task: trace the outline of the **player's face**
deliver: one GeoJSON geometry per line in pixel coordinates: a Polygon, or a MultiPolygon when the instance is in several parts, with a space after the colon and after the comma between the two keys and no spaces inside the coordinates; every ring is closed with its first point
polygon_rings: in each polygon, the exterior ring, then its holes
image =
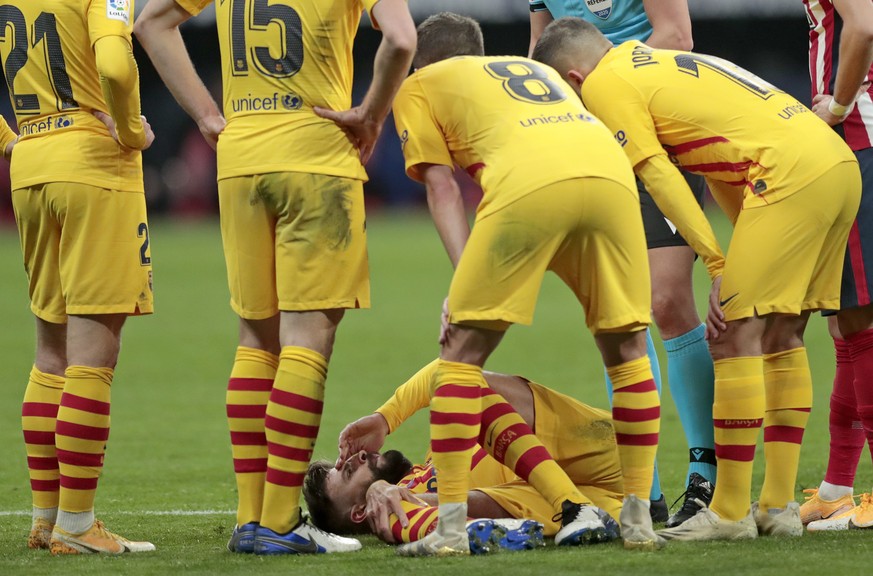
{"type": "Polygon", "coordinates": [[[354,506],[366,504],[366,493],[369,486],[377,480],[384,480],[393,484],[398,482],[412,469],[412,464],[399,451],[391,450],[382,454],[375,452],[368,453],[363,450],[349,458],[339,469],[330,469],[326,481],[326,492],[336,508],[343,515],[348,514],[354,506]]]}

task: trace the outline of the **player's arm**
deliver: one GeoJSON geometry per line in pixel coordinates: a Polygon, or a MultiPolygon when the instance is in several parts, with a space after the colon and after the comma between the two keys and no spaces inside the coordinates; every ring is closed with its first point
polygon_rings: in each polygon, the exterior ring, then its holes
{"type": "Polygon", "coordinates": [[[675,225],[682,236],[701,258],[706,266],[710,276],[714,280],[721,275],[724,267],[724,256],[708,221],[687,183],[679,171],[670,161],[666,153],[651,156],[635,166],[635,171],[665,216],[675,225]]]}
{"type": "Polygon", "coordinates": [[[644,8],[649,21],[654,31],[644,43],[654,48],[690,51],[693,47],[692,30],[687,0],[643,0],[644,8]]]}
{"type": "Polygon", "coordinates": [[[11,159],[12,150],[18,140],[18,136],[8,124],[3,116],[0,116],[0,150],[2,150],[3,157],[7,159],[11,159]]]}
{"type": "Polygon", "coordinates": [[[543,31],[553,20],[552,16],[541,0],[530,0],[530,40],[528,57],[531,57],[534,49],[543,31]]]}
{"type": "Polygon", "coordinates": [[[419,164],[416,169],[421,176],[426,187],[428,206],[439,235],[450,259],[453,267],[456,268],[470,233],[470,228],[460,189],[454,177],[453,168],[445,165],[427,164],[419,164]]]}
{"type": "Polygon", "coordinates": [[[382,39],[375,55],[373,76],[368,90],[361,104],[347,111],[333,111],[315,106],[314,111],[320,116],[334,121],[344,130],[359,151],[362,163],[368,160],[390,109],[393,99],[409,70],[415,50],[417,36],[414,23],[405,0],[379,0],[373,7],[371,13],[374,25],[382,31],[382,39]]]}
{"type": "Polygon", "coordinates": [[[178,103],[195,121],[207,142],[214,148],[217,143],[218,136],[225,126],[225,121],[217,105],[197,73],[191,61],[179,29],[180,25],[192,17],[203,7],[191,6],[191,12],[173,0],[150,0],[138,18],[134,26],[134,33],[148,54],[155,68],[178,103]]]}
{"type": "Polygon", "coordinates": [[[108,110],[94,110],[95,115],[105,123],[115,139],[124,147],[141,150],[150,146],[154,136],[141,113],[138,70],[132,50],[130,21],[133,17],[131,5],[121,6],[114,13],[110,14],[105,0],[88,3],[86,15],[88,31],[103,96],[108,110]]]}
{"type": "Polygon", "coordinates": [[[744,186],[733,185],[712,179],[706,179],[707,184],[714,199],[719,206],[728,217],[733,225],[735,224],[741,210],[744,197],[744,186]]]}
{"type": "Polygon", "coordinates": [[[866,89],[865,81],[873,60],[873,4],[868,0],[833,0],[833,5],[843,21],[839,51],[839,61],[833,95],[818,94],[813,101],[813,111],[831,126],[844,120],[851,111],[858,96],[866,89]]]}
{"type": "Polygon", "coordinates": [[[373,452],[381,449],[386,436],[395,430],[418,410],[428,407],[430,402],[430,384],[435,374],[438,361],[434,360],[420,370],[396,389],[392,396],[372,414],[362,417],[344,427],[340,434],[338,443],[339,453],[336,465],[338,470],[350,456],[362,450],[373,452]]]}

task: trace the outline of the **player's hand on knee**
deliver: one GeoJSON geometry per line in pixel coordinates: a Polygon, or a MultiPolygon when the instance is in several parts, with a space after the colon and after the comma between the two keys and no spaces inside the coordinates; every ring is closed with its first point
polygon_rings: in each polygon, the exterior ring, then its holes
{"type": "Polygon", "coordinates": [[[389,433],[389,427],[384,417],[377,412],[363,417],[349,424],[341,431],[338,444],[339,454],[335,468],[340,469],[347,459],[363,450],[369,453],[380,451],[384,443],[385,438],[389,433]]]}
{"type": "Polygon", "coordinates": [[[718,276],[713,282],[709,298],[709,305],[706,320],[706,340],[710,341],[718,339],[721,333],[727,330],[727,326],[724,320],[724,314],[721,308],[720,301],[720,289],[722,281],[722,276],[718,276]]]}

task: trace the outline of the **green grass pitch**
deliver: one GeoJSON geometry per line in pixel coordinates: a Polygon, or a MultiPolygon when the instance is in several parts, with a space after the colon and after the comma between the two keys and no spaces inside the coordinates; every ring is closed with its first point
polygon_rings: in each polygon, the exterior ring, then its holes
{"type": "MultiPolygon", "coordinates": [[[[364,538],[364,550],[355,554],[312,557],[264,558],[229,554],[223,549],[234,521],[235,492],[224,412],[224,391],[235,345],[236,321],[229,307],[217,222],[154,221],[151,232],[157,315],[129,319],[113,390],[112,430],[97,502],[98,516],[123,535],[154,541],[156,553],[121,557],[52,558],[47,552],[26,549],[30,502],[19,416],[21,398],[32,359],[34,333],[15,228],[0,228],[0,574],[286,574],[304,570],[308,575],[488,572],[494,574],[590,573],[716,574],[863,574],[873,547],[873,532],[804,535],[796,540],[761,539],[742,543],[674,544],[657,553],[628,553],[618,544],[567,550],[555,549],[463,559],[402,559],[374,538],[364,538]]],[[[440,307],[452,270],[427,216],[412,212],[372,215],[369,224],[373,309],[348,312],[339,332],[328,380],[326,410],[315,456],[333,458],[339,429],[347,422],[374,409],[405,378],[438,354],[437,337],[440,307]]],[[[522,374],[602,408],[607,405],[600,362],[579,305],[553,275],[544,284],[533,327],[514,327],[488,365],[491,369],[522,374]]],[[[798,501],[803,488],[817,485],[825,472],[827,448],[827,407],[834,367],[832,347],[823,321],[816,316],[808,329],[807,340],[815,385],[815,404],[805,439],[797,485],[798,501]]],[[[669,502],[681,493],[688,454],[667,385],[665,391],[659,459],[663,486],[669,502]]],[[[426,449],[426,417],[421,413],[390,437],[387,444],[418,458],[426,449]]],[[[870,458],[865,449],[856,484],[858,492],[869,489],[873,480],[870,458]]],[[[702,311],[709,285],[702,266],[697,265],[698,306],[702,311]]],[[[755,472],[755,490],[759,489],[763,473],[760,453],[755,472]]],[[[716,225],[723,239],[730,233],[722,219],[716,225]]]]}

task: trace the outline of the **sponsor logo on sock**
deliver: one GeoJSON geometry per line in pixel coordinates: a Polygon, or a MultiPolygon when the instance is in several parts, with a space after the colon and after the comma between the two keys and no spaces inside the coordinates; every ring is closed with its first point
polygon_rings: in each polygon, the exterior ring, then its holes
{"type": "Polygon", "coordinates": [[[696,461],[699,461],[704,454],[704,451],[701,449],[693,449],[692,448],[691,453],[696,461]]]}

